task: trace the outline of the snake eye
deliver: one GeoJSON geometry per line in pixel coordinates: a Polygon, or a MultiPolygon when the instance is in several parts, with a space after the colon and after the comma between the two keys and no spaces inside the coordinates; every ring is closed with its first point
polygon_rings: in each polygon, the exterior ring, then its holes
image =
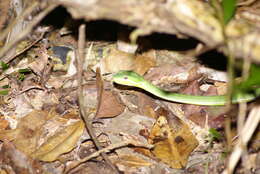
{"type": "Polygon", "coordinates": [[[128,77],[126,76],[125,75],[124,80],[128,80],[128,77]]]}

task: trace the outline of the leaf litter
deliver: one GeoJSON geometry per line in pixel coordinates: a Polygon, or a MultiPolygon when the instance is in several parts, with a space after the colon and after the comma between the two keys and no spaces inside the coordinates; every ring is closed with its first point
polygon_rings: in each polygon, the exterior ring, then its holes
{"type": "MultiPolygon", "coordinates": [[[[177,104],[161,100],[135,88],[127,88],[120,86],[111,86],[111,76],[106,74],[114,73],[120,70],[131,70],[143,75],[148,80],[166,90],[195,95],[222,95],[226,93],[225,73],[221,72],[221,78],[210,79],[214,70],[206,71],[204,66],[197,62],[195,58],[175,51],[151,49],[145,51],[139,50],[135,53],[123,52],[124,47],[132,46],[127,44],[119,46],[115,43],[103,41],[87,41],[85,52],[89,55],[83,71],[83,92],[85,103],[84,107],[90,116],[97,115],[93,120],[93,127],[102,148],[109,148],[107,155],[118,170],[127,173],[183,173],[187,172],[194,173],[204,173],[204,166],[208,165],[209,171],[220,172],[224,165],[224,161],[220,160],[226,142],[222,139],[218,140],[211,138],[210,129],[215,128],[222,131],[227,117],[231,117],[235,122],[237,108],[232,106],[231,110],[224,107],[211,107],[177,104]],[[104,79],[102,89],[96,85],[95,69],[100,66],[104,79]],[[133,141],[132,146],[125,145],[113,147],[115,144],[133,141]],[[98,92],[100,88],[102,92],[98,98],[98,92]],[[135,143],[140,145],[145,147],[135,147],[135,143]],[[150,150],[146,144],[153,145],[150,150]]],[[[78,80],[75,72],[60,72],[53,69],[59,63],[67,62],[74,64],[77,57],[75,51],[77,41],[72,34],[76,31],[70,30],[69,34],[61,34],[62,29],[51,29],[46,36],[36,43],[32,42],[33,46],[20,55],[10,65],[1,75],[1,86],[10,86],[7,93],[1,93],[0,114],[0,142],[1,140],[0,162],[8,166],[17,173],[32,173],[36,172],[47,173],[46,167],[50,171],[73,173],[84,173],[111,172],[108,164],[104,163],[98,155],[90,158],[94,161],[83,160],[97,152],[86,129],[79,112],[77,93],[78,80]],[[50,60],[52,56],[49,51],[52,46],[65,46],[74,51],[68,59],[58,62],[50,60]],[[18,161],[22,162],[23,166],[19,165],[18,161]],[[60,167],[56,169],[55,165],[60,167]]],[[[209,43],[209,32],[205,31],[206,35],[202,39],[205,43],[209,43]]],[[[259,150],[259,144],[257,140],[252,143],[255,151],[259,150]]],[[[250,154],[251,164],[256,162],[255,154],[250,154]]],[[[4,25],[5,16],[0,18],[0,26],[4,25]]],[[[30,39],[40,37],[35,31],[30,39]]],[[[192,31],[183,31],[198,38],[192,31]]],[[[249,165],[249,169],[255,169],[257,165],[249,165]]],[[[42,25],[37,27],[38,31],[43,29],[42,25]]],[[[246,50],[242,50],[238,54],[245,54],[246,50]]],[[[4,167],[0,172],[10,170],[4,167]]],[[[190,25],[187,19],[184,25],[190,25]]],[[[258,61],[258,58],[253,54],[254,59],[258,61]]],[[[178,1],[176,5],[182,5],[178,1]]],[[[22,48],[27,47],[20,44],[22,48]]],[[[236,51],[235,45],[232,49],[236,51]]],[[[213,43],[217,42],[218,37],[213,43]]]]}

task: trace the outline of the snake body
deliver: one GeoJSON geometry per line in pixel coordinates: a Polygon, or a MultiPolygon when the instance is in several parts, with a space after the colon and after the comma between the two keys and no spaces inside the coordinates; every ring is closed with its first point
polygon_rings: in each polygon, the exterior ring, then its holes
{"type": "MultiPolygon", "coordinates": [[[[218,106],[225,105],[227,102],[227,96],[223,95],[215,96],[199,96],[183,94],[176,93],[165,91],[147,81],[143,77],[136,73],[132,71],[121,71],[113,75],[113,82],[122,85],[137,87],[142,89],[158,97],[169,101],[187,104],[201,105],[210,106],[218,106]]],[[[231,100],[232,103],[247,102],[254,100],[256,97],[260,95],[260,89],[258,90],[259,95],[256,94],[258,93],[237,93],[233,95],[231,100]]]]}

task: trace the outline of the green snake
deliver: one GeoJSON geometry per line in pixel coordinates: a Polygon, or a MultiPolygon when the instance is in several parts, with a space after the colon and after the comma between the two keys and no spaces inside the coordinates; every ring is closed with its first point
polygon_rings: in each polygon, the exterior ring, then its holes
{"type": "MultiPolygon", "coordinates": [[[[227,96],[223,95],[217,96],[199,96],[183,94],[176,93],[165,91],[147,81],[143,77],[136,73],[132,71],[121,71],[113,75],[113,82],[117,83],[117,84],[129,86],[136,87],[140,88],[158,97],[169,101],[187,104],[201,105],[210,106],[218,106],[225,105],[227,102],[227,96]]],[[[254,100],[256,97],[260,95],[260,88],[259,88],[254,92],[256,93],[237,93],[232,96],[232,100],[231,101],[232,103],[247,102],[254,100]]]]}

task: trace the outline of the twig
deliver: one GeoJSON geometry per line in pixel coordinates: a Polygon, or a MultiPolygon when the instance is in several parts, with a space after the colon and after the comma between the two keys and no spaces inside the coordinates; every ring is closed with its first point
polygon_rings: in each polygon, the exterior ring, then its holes
{"type": "Polygon", "coordinates": [[[45,89],[39,86],[31,86],[19,92],[17,95],[20,95],[31,90],[35,89],[44,91],[45,89]]]}
{"type": "Polygon", "coordinates": [[[260,119],[260,106],[257,106],[252,109],[244,126],[241,132],[241,138],[239,139],[240,141],[236,145],[229,159],[229,161],[227,167],[223,172],[222,174],[229,174],[233,173],[234,169],[238,162],[243,152],[243,147],[245,147],[252,136],[259,123],[260,119]]]}
{"type": "MultiPolygon", "coordinates": [[[[247,109],[247,103],[241,102],[243,103],[239,103],[239,110],[237,120],[237,129],[238,135],[242,135],[242,132],[246,117],[247,109]]],[[[246,81],[248,79],[250,72],[251,63],[250,58],[249,60],[247,55],[246,57],[244,57],[242,73],[242,77],[243,81],[246,81]]],[[[247,150],[246,146],[242,146],[241,148],[243,148],[242,162],[242,166],[245,167],[246,163],[245,158],[246,158],[247,150]]],[[[242,136],[239,136],[240,141],[242,141],[242,136]]]]}
{"type": "Polygon", "coordinates": [[[153,148],[153,146],[148,144],[142,144],[138,142],[132,140],[128,140],[116,144],[112,144],[107,147],[95,152],[88,156],[78,161],[75,161],[71,163],[67,169],[66,168],[64,173],[67,173],[76,167],[85,162],[89,160],[98,156],[103,153],[107,153],[115,149],[122,148],[120,147],[125,147],[131,145],[135,146],[136,147],[143,147],[149,149],[153,148]]]}
{"type": "MultiPolygon", "coordinates": [[[[92,120],[89,116],[89,115],[84,108],[84,104],[83,89],[82,84],[81,86],[83,79],[82,77],[83,69],[85,54],[84,52],[85,48],[85,24],[82,24],[79,28],[79,32],[78,51],[78,87],[79,85],[78,92],[78,96],[79,102],[80,112],[85,124],[90,136],[98,150],[101,150],[101,146],[97,139],[97,138],[94,131],[93,132],[92,124],[92,120]]],[[[107,155],[103,152],[102,151],[101,155],[105,161],[109,164],[109,166],[113,169],[114,173],[119,173],[115,167],[109,159],[107,155]]],[[[100,102],[102,101],[99,101],[98,107],[100,106],[100,102]]],[[[100,91],[99,94],[97,98],[99,99],[100,91]]],[[[96,113],[97,114],[98,110],[96,113]]]]}
{"type": "Polygon", "coordinates": [[[9,63],[14,60],[14,59],[28,50],[37,43],[41,40],[42,40],[45,33],[44,31],[43,33],[41,33],[40,37],[32,43],[22,50],[14,55],[14,56],[7,58],[9,59],[5,61],[5,63],[9,63]]]}
{"type": "MultiPolygon", "coordinates": [[[[31,21],[28,25],[16,38],[16,39],[9,43],[4,47],[0,50],[0,59],[2,59],[2,58],[6,53],[7,52],[16,44],[25,38],[39,22],[51,11],[59,5],[56,4],[52,4],[45,9],[39,14],[35,17],[33,21],[31,21]]],[[[9,58],[8,57],[3,59],[4,62],[8,62],[9,58]]]]}

